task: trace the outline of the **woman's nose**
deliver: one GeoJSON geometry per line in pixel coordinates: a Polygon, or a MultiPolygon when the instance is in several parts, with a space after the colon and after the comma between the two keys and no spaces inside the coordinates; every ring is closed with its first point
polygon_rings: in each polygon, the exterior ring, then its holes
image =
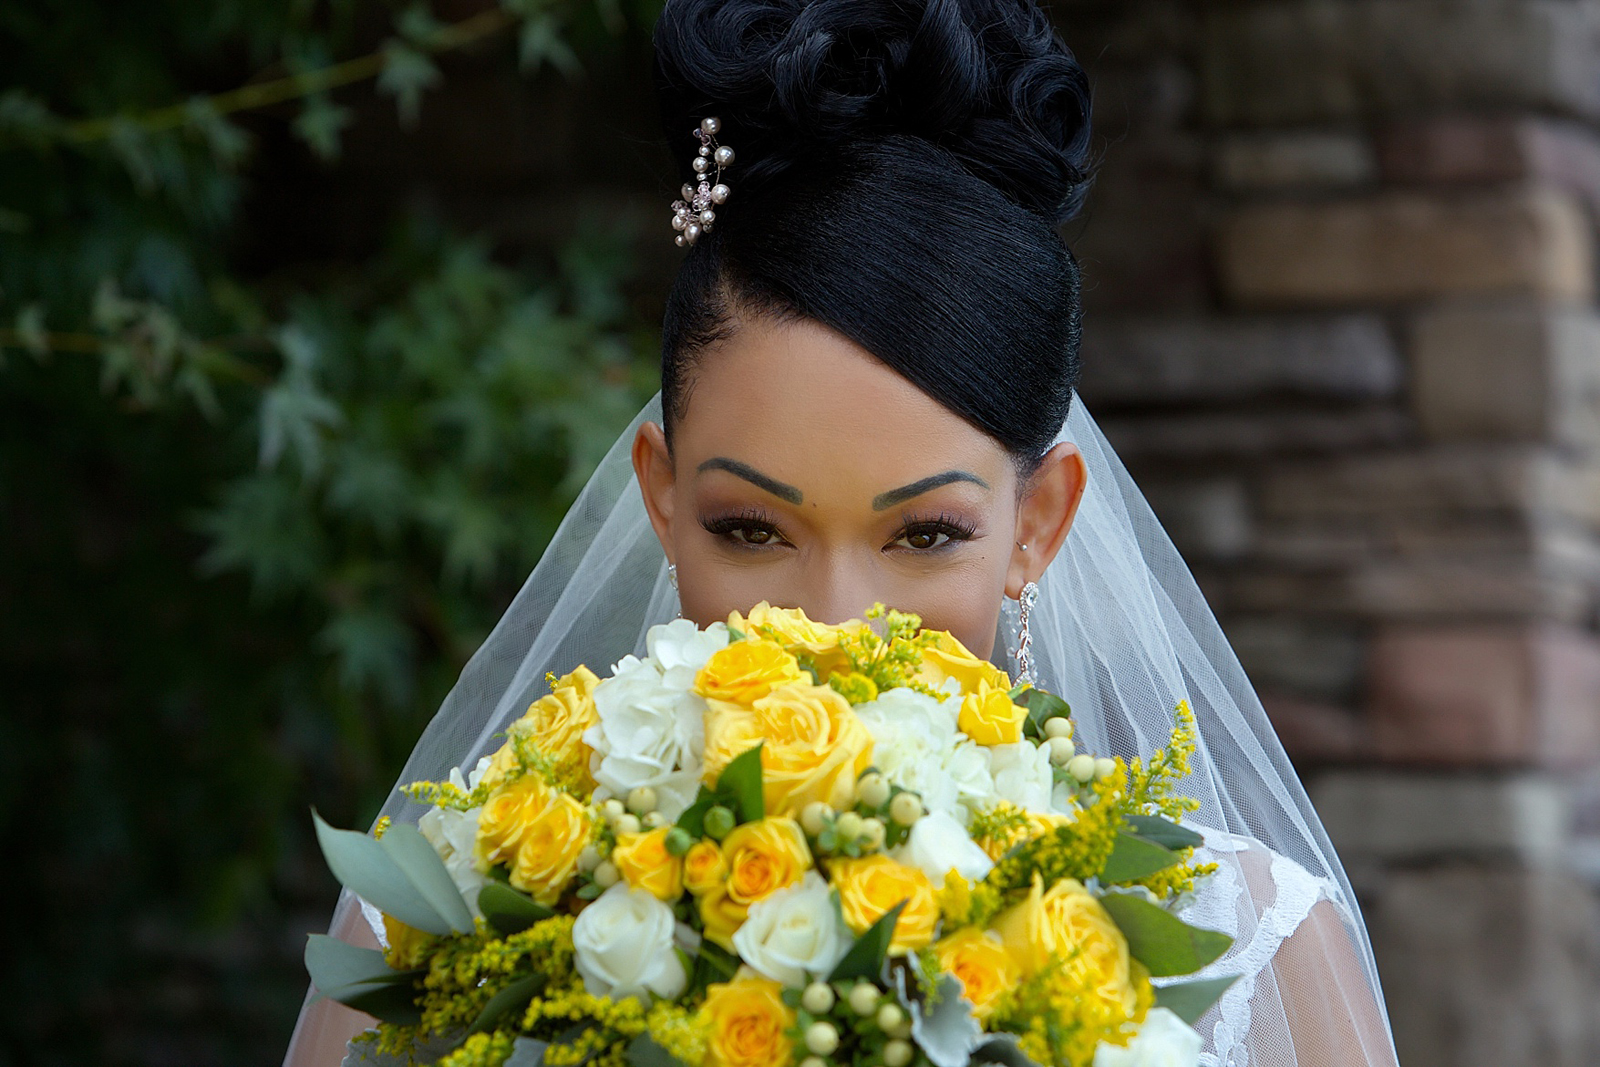
{"type": "Polygon", "coordinates": [[[808,567],[804,578],[801,605],[807,616],[815,621],[833,624],[864,618],[866,611],[882,597],[870,568],[854,560],[829,556],[817,559],[813,566],[808,567]]]}

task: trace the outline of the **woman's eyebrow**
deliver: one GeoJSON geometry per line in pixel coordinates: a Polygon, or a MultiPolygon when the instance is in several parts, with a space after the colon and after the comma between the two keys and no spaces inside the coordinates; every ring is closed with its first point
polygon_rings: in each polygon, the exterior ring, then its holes
{"type": "Polygon", "coordinates": [[[873,511],[881,511],[939,487],[956,482],[969,482],[986,489],[990,488],[987,482],[976,475],[969,472],[958,470],[951,470],[924,478],[899,488],[888,491],[875,497],[872,502],[873,511]]]}
{"type": "Polygon", "coordinates": [[[802,502],[803,496],[799,489],[776,480],[743,463],[724,457],[715,457],[704,462],[697,467],[697,472],[704,472],[708,470],[721,470],[734,475],[791,504],[797,505],[802,502]]]}

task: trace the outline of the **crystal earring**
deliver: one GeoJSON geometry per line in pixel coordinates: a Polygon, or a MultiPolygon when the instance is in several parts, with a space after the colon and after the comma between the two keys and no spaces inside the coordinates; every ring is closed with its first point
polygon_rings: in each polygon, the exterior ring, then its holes
{"type": "Polygon", "coordinates": [[[667,571],[667,575],[670,586],[676,591],[679,589],[679,583],[677,571],[677,565],[668,563],[667,571]]]}
{"type": "Polygon", "coordinates": [[[1038,584],[1029,580],[1024,586],[1019,597],[1019,616],[1016,653],[1014,655],[1019,684],[1037,685],[1036,671],[1031,650],[1032,640],[1030,627],[1032,610],[1037,602],[1039,591],[1038,584]]]}

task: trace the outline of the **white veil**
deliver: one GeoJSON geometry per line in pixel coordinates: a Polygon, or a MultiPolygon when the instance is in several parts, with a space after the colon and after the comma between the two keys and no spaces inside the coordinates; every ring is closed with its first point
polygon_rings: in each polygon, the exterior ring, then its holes
{"type": "MultiPolygon", "coordinates": [[[[1246,677],[1189,572],[1141,495],[1080,401],[1057,439],[1076,443],[1088,467],[1088,489],[1065,545],[1042,579],[1031,631],[1040,684],[1070,702],[1083,744],[1097,754],[1147,755],[1169,739],[1174,705],[1187,698],[1197,715],[1200,745],[1183,791],[1201,802],[1191,822],[1208,835],[1206,849],[1221,868],[1184,915],[1189,921],[1234,935],[1235,945],[1202,975],[1244,975],[1200,1023],[1207,1064],[1393,1064],[1394,1053],[1371,950],[1348,880],[1246,677]]],[[[497,735],[546,690],[545,675],[587,663],[599,670],[642,646],[645,629],[675,616],[677,603],[632,470],[629,450],[639,424],[660,418],[659,396],[645,407],[613,446],[566,517],[542,559],[424,732],[398,782],[441,778],[498,747],[497,735]]],[[[308,1000],[285,1063],[291,1067],[313,1064],[326,1021],[308,1000]]],[[[357,901],[347,893],[334,917],[335,932],[357,927],[357,901]]],[[[394,793],[382,812],[412,822],[424,810],[394,793]]]]}

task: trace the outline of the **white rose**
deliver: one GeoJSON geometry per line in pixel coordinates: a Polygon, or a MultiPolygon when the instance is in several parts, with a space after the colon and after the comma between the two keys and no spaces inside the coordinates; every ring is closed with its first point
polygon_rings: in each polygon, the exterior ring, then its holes
{"type": "MultiPolygon", "coordinates": [[[[963,737],[955,730],[960,699],[939,701],[911,689],[888,690],[874,701],[857,706],[857,714],[874,739],[873,760],[876,767],[894,784],[920,794],[925,810],[955,812],[962,795],[962,786],[951,772],[950,763],[959,761],[963,737]]],[[[987,775],[986,760],[981,773],[987,775]]],[[[962,766],[964,775],[971,768],[962,766]]]]}
{"type": "Polygon", "coordinates": [[[964,822],[969,821],[971,811],[991,807],[996,800],[995,785],[991,772],[989,749],[963,737],[945,757],[944,768],[956,787],[959,800],[962,807],[954,813],[964,822]]]}
{"type": "Polygon", "coordinates": [[[1052,805],[1053,778],[1048,749],[1026,740],[1021,740],[1015,743],[989,746],[990,770],[993,777],[997,797],[1030,811],[1049,811],[1052,805]]]}
{"type": "Polygon", "coordinates": [[[448,873],[465,900],[472,915],[479,917],[478,895],[489,878],[477,868],[474,849],[481,807],[462,811],[433,807],[419,819],[419,830],[441,858],[448,873]]]}
{"type": "Polygon", "coordinates": [[[730,634],[725,623],[714,623],[701,632],[690,619],[676,619],[669,623],[651,627],[646,636],[646,648],[649,657],[661,671],[663,682],[668,687],[686,691],[692,688],[695,676],[713,654],[728,645],[730,634]]]}
{"type": "Polygon", "coordinates": [[[973,840],[958,820],[946,812],[929,812],[915,823],[905,843],[893,851],[892,855],[898,862],[921,869],[939,889],[943,888],[946,876],[953,868],[968,882],[975,883],[987,875],[994,864],[989,857],[973,840]]]}
{"type": "Polygon", "coordinates": [[[669,820],[675,820],[695,797],[702,770],[704,700],[682,688],[666,685],[654,661],[628,656],[617,665],[614,675],[597,685],[594,695],[599,722],[584,733],[583,740],[592,749],[591,772],[599,787],[595,795],[622,797],[636,787],[649,786],[656,790],[661,813],[669,820]]]}
{"type": "Polygon", "coordinates": [[[819,979],[831,972],[848,950],[854,938],[844,926],[827,883],[816,871],[808,871],[800,883],[777,891],[752,905],[745,921],[731,938],[740,958],[758,972],[790,988],[804,987],[808,975],[819,979]]]}
{"type": "Polygon", "coordinates": [[[648,1004],[650,992],[667,999],[677,998],[687,986],[687,975],[674,946],[675,921],[672,909],[644,889],[631,889],[622,881],[609,888],[579,914],[572,929],[576,968],[589,994],[620,1000],[632,996],[648,1004]]]}
{"type": "Polygon", "coordinates": [[[1198,1062],[1202,1042],[1199,1034],[1169,1009],[1153,1008],[1148,1013],[1136,1036],[1125,1048],[1102,1043],[1096,1049],[1092,1067],[1194,1067],[1198,1062]]]}

